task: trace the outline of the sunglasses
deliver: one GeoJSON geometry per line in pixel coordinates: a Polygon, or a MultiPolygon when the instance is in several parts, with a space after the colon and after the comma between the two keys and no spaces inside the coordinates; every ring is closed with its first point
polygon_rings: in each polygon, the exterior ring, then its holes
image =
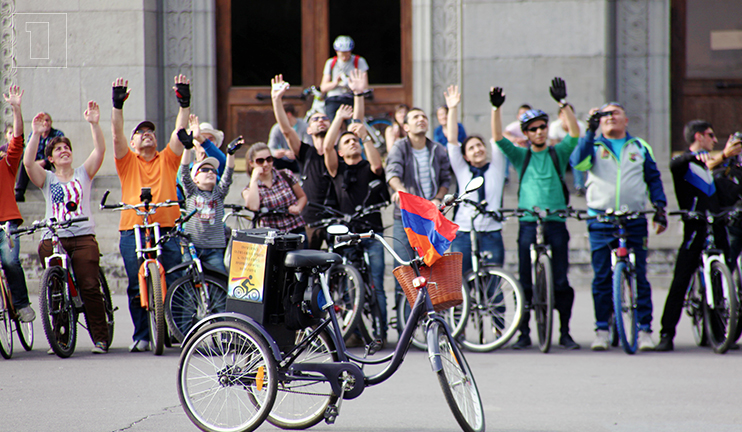
{"type": "Polygon", "coordinates": [[[256,158],[254,161],[254,163],[258,165],[262,165],[267,162],[268,163],[273,163],[274,159],[272,156],[269,156],[265,158],[256,158]]]}
{"type": "Polygon", "coordinates": [[[316,116],[318,117],[313,117],[310,119],[310,123],[320,121],[328,121],[329,119],[329,117],[325,116],[316,116]]]}
{"type": "Polygon", "coordinates": [[[620,108],[625,111],[625,110],[624,106],[621,103],[613,101],[605,104],[600,107],[599,111],[602,111],[609,106],[615,106],[620,108]]]}
{"type": "Polygon", "coordinates": [[[526,130],[530,132],[535,132],[539,130],[543,130],[547,129],[548,126],[545,124],[541,124],[543,125],[527,128],[526,130]]]}
{"type": "Polygon", "coordinates": [[[715,136],[714,132],[704,132],[704,134],[708,136],[708,137],[713,139],[715,136]]]}
{"type": "Polygon", "coordinates": [[[217,173],[217,170],[213,168],[209,167],[203,167],[198,170],[199,173],[217,173]]]}
{"type": "Polygon", "coordinates": [[[150,134],[150,135],[154,136],[154,131],[153,131],[149,129],[142,129],[135,131],[135,135],[139,134],[140,135],[150,134]]]}

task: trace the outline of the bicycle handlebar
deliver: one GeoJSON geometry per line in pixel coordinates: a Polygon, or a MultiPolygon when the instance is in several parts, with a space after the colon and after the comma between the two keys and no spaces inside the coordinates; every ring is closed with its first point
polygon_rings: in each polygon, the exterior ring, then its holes
{"type": "Polygon", "coordinates": [[[410,266],[414,263],[422,264],[424,262],[422,257],[418,256],[409,261],[403,260],[386,241],[381,235],[377,234],[373,231],[371,231],[364,233],[352,233],[344,235],[335,236],[335,247],[340,243],[351,243],[366,239],[373,238],[380,242],[384,247],[392,256],[395,261],[402,265],[410,266]]]}
{"type": "Polygon", "coordinates": [[[713,213],[708,210],[703,211],[691,210],[681,210],[670,212],[667,215],[677,216],[681,216],[682,219],[686,220],[690,219],[695,220],[706,220],[711,224],[715,218],[723,218],[732,219],[738,217],[742,214],[742,208],[736,208],[727,209],[717,213],[713,213]]]}
{"type": "MultiPolygon", "coordinates": [[[[19,228],[10,231],[10,235],[20,235],[31,234],[40,229],[45,228],[55,231],[69,226],[75,223],[82,222],[89,220],[88,216],[82,216],[80,217],[72,218],[60,222],[53,218],[51,218],[39,221],[34,221],[31,226],[19,228]]],[[[4,224],[2,229],[7,230],[4,224]]]]}
{"type": "Polygon", "coordinates": [[[104,194],[100,204],[100,209],[125,210],[134,210],[138,216],[151,215],[155,214],[157,209],[161,207],[166,207],[180,205],[180,201],[167,200],[163,202],[156,203],[146,202],[134,205],[121,202],[114,204],[105,204],[110,191],[108,189],[104,194]],[[140,210],[142,208],[146,209],[144,211],[140,210]]]}
{"type": "Polygon", "coordinates": [[[383,202],[363,207],[351,215],[346,214],[322,205],[309,203],[313,207],[319,209],[326,210],[330,213],[334,214],[334,216],[322,219],[317,221],[307,225],[312,228],[328,226],[336,224],[349,224],[353,222],[369,225],[360,219],[378,211],[391,204],[388,202],[383,202]]]}

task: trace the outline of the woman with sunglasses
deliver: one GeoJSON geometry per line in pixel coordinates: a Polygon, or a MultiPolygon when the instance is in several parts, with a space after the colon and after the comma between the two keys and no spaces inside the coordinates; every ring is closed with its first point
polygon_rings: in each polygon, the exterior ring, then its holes
{"type": "Polygon", "coordinates": [[[298,234],[305,234],[305,223],[301,215],[302,211],[307,203],[307,198],[293,172],[286,169],[278,170],[273,167],[273,159],[269,147],[264,143],[260,142],[252,145],[247,153],[247,172],[250,177],[249,185],[241,192],[247,208],[253,211],[260,211],[264,208],[275,213],[261,218],[260,223],[261,227],[267,227],[298,234]]]}

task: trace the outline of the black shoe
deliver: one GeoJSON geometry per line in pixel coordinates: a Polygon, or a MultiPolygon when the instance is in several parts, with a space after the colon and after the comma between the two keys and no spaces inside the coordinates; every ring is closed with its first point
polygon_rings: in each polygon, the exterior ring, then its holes
{"type": "Polygon", "coordinates": [[[519,338],[515,344],[513,344],[512,348],[516,350],[521,350],[526,349],[530,347],[532,343],[531,342],[530,336],[526,334],[521,334],[519,338]]]}
{"type": "Polygon", "coordinates": [[[658,351],[663,352],[673,351],[674,347],[673,344],[673,340],[671,337],[667,336],[661,336],[659,342],[656,346],[654,350],[654,351],[658,351]]]}
{"type": "Polygon", "coordinates": [[[559,344],[562,347],[567,350],[577,350],[581,348],[580,345],[575,342],[569,334],[565,334],[560,337],[559,344]]]}

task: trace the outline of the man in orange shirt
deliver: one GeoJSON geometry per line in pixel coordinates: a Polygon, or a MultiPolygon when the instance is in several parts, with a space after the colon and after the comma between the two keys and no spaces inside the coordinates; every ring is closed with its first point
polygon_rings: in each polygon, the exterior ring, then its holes
{"type": "MultiPolygon", "coordinates": [[[[122,202],[133,205],[141,203],[140,196],[142,186],[151,188],[153,204],[169,200],[177,201],[176,184],[176,177],[184,147],[177,137],[177,131],[182,128],[186,128],[190,113],[190,93],[189,82],[183,74],[175,77],[174,89],[180,105],[175,127],[168,144],[163,150],[159,151],[155,134],[155,125],[149,121],[143,121],[134,128],[128,141],[124,132],[123,103],[129,97],[128,82],[118,77],[113,84],[112,134],[116,168],[121,182],[122,202]]],[[[134,325],[133,344],[128,348],[132,353],[149,350],[149,328],[147,311],[141,307],[139,294],[138,273],[139,265],[136,253],[136,242],[133,225],[143,223],[143,218],[137,215],[133,209],[122,212],[119,228],[120,234],[120,251],[123,258],[128,279],[127,293],[129,298],[129,309],[134,325]]],[[[161,207],[148,221],[160,223],[162,233],[174,228],[174,223],[180,213],[178,206],[161,207]]],[[[160,259],[166,271],[181,262],[181,252],[177,239],[173,238],[164,244],[160,259]]],[[[166,275],[168,285],[173,282],[174,275],[166,275]]]]}

